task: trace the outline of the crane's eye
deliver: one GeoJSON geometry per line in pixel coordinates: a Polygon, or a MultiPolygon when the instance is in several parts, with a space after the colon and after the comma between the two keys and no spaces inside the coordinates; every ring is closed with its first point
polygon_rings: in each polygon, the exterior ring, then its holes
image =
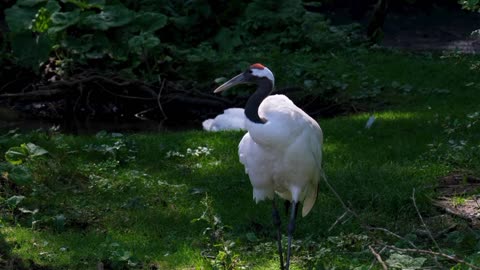
{"type": "Polygon", "coordinates": [[[248,73],[252,74],[254,72],[250,69],[249,68],[248,73]]]}

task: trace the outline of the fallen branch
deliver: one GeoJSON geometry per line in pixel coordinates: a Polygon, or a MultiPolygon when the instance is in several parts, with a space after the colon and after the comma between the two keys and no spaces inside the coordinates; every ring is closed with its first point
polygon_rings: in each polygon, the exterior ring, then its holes
{"type": "Polygon", "coordinates": [[[384,246],[390,249],[402,252],[406,252],[424,254],[442,257],[454,262],[464,264],[472,268],[473,269],[480,270],[480,267],[472,264],[462,259],[455,256],[449,255],[444,253],[432,251],[430,250],[414,249],[408,248],[399,248],[394,246],[388,245],[384,246]]]}
{"type": "Polygon", "coordinates": [[[417,206],[415,196],[415,188],[413,188],[412,193],[412,198],[413,204],[417,214],[418,215],[420,220],[428,235],[434,244],[438,251],[439,250],[441,253],[441,250],[438,244],[433,236],[431,232],[424,221],[424,220],[417,206]]]}
{"type": "Polygon", "coordinates": [[[50,90],[40,90],[22,93],[10,93],[2,94],[1,93],[0,98],[19,97],[30,97],[45,96],[49,96],[61,93],[65,91],[64,89],[54,89],[50,90]]]}
{"type": "Polygon", "coordinates": [[[336,219],[336,221],[332,224],[328,230],[329,233],[340,221],[344,219],[344,217],[350,212],[346,211],[340,216],[340,217],[336,219]]]}
{"type": "Polygon", "coordinates": [[[358,218],[358,215],[352,210],[348,207],[340,196],[336,191],[330,184],[328,180],[324,171],[322,169],[322,177],[327,186],[330,190],[336,197],[346,211],[354,216],[358,218]]]}
{"type": "MultiPolygon", "coordinates": [[[[416,248],[398,248],[394,246],[388,245],[383,245],[387,248],[398,251],[405,252],[414,252],[422,254],[427,254],[431,255],[435,257],[442,257],[455,262],[458,263],[464,264],[476,270],[480,270],[480,267],[473,265],[458,257],[442,253],[438,245],[434,239],[431,233],[423,220],[423,218],[419,212],[415,199],[415,189],[413,189],[412,197],[416,211],[420,218],[424,227],[429,231],[430,236],[436,245],[436,248],[441,252],[437,252],[428,250],[424,250],[416,248]]],[[[405,238],[384,228],[380,228],[371,226],[363,223],[358,215],[352,209],[347,206],[343,200],[335,190],[330,184],[324,172],[322,171],[324,181],[342,205],[346,212],[350,213],[359,220],[361,226],[368,229],[373,230],[377,230],[382,231],[394,236],[407,242],[412,246],[415,247],[413,243],[405,238]]],[[[343,219],[345,213],[333,224],[339,223],[337,221],[343,219]]],[[[439,265],[438,261],[436,259],[435,262],[439,265]]]]}
{"type": "Polygon", "coordinates": [[[368,245],[370,246],[368,246],[371,252],[374,256],[376,259],[381,265],[384,270],[388,270],[388,268],[384,261],[382,259],[380,254],[375,251],[372,247],[372,246],[368,245]]]}
{"type": "Polygon", "coordinates": [[[414,248],[417,248],[415,244],[409,240],[385,228],[371,226],[369,225],[365,225],[365,229],[366,228],[370,230],[376,230],[384,232],[388,234],[406,242],[411,246],[414,248]]]}
{"type": "Polygon", "coordinates": [[[127,99],[144,100],[148,101],[157,99],[155,98],[157,97],[145,97],[131,96],[119,94],[113,92],[107,89],[100,84],[96,82],[94,83],[102,89],[100,90],[102,90],[110,94],[110,95],[118,97],[127,99]]]}

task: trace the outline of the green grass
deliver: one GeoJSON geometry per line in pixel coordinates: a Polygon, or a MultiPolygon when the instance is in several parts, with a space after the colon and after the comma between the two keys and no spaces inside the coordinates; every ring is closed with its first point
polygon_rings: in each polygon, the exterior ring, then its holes
{"type": "MultiPolygon", "coordinates": [[[[34,159],[28,162],[35,176],[34,184],[16,190],[3,187],[1,196],[5,199],[14,194],[21,194],[27,197],[18,207],[40,210],[34,219],[39,220],[31,229],[32,216],[16,210],[12,213],[2,209],[1,235],[4,239],[3,252],[22,259],[25,266],[36,264],[55,269],[94,269],[99,262],[116,269],[154,265],[161,269],[210,269],[221,248],[231,255],[216,260],[255,269],[278,269],[278,264],[269,203],[254,204],[250,183],[237,156],[237,146],[244,132],[207,133],[202,131],[128,134],[121,137],[104,136],[77,136],[36,132],[4,137],[0,145],[0,151],[30,141],[43,147],[51,153],[51,157],[34,159]],[[195,149],[206,146],[210,153],[188,154],[187,149],[195,149]],[[65,216],[65,226],[55,225],[54,216],[65,216]],[[171,156],[174,151],[185,156],[171,156]],[[119,146],[109,152],[107,147],[119,146]],[[204,219],[193,221],[205,214],[204,219]]],[[[402,246],[399,241],[382,234],[366,232],[358,223],[384,227],[408,238],[421,226],[411,198],[414,187],[419,210],[427,217],[439,214],[430,204],[438,178],[460,168],[479,174],[480,125],[466,116],[480,110],[480,95],[476,94],[479,81],[476,72],[469,69],[469,62],[475,58],[441,59],[437,56],[413,55],[384,51],[358,53],[354,51],[341,53],[320,63],[318,69],[328,68],[334,74],[348,74],[349,91],[355,92],[363,76],[377,79],[383,90],[375,99],[386,101],[385,105],[375,112],[376,120],[370,129],[363,128],[371,113],[364,113],[327,119],[318,119],[324,132],[324,168],[333,187],[359,216],[327,230],[345,211],[322,181],[317,202],[312,212],[306,217],[298,220],[293,269],[355,268],[368,269],[373,258],[367,246],[377,239],[402,246]],[[399,87],[390,87],[393,82],[412,85],[408,94],[399,87]],[[460,140],[466,140],[466,146],[461,146],[460,140]],[[448,89],[447,94],[435,89],[448,89]],[[464,85],[473,81],[473,87],[464,85]]],[[[477,232],[472,235],[451,235],[437,240],[444,249],[474,259],[479,240],[477,232]]],[[[424,248],[435,248],[427,239],[414,238],[415,243],[424,248]]],[[[287,61],[300,62],[307,56],[293,55],[287,61]]]]}

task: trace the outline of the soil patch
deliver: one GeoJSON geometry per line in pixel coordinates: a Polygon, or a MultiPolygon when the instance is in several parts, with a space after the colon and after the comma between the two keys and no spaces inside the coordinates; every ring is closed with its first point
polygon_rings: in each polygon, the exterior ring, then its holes
{"type": "Polygon", "coordinates": [[[405,13],[401,12],[389,13],[386,19],[384,27],[384,38],[382,44],[385,47],[417,51],[432,50],[442,51],[446,50],[450,51],[454,50],[464,53],[480,53],[480,39],[472,35],[472,32],[480,28],[480,13],[466,11],[460,9],[434,8],[430,10],[418,10],[405,13]]]}
{"type": "Polygon", "coordinates": [[[434,205],[442,209],[448,213],[462,218],[470,222],[474,228],[480,228],[480,178],[461,172],[455,172],[440,179],[440,184],[437,189],[439,196],[434,202],[434,205]]]}

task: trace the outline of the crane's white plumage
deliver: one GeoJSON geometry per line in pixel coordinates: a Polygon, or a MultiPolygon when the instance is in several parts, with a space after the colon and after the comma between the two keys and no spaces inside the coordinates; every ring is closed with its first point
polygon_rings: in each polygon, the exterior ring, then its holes
{"type": "Polygon", "coordinates": [[[253,198],[258,202],[267,198],[272,200],[275,192],[284,199],[291,201],[303,202],[302,216],[306,216],[313,206],[317,196],[317,188],[321,173],[322,146],[323,138],[322,131],[318,123],[299,108],[289,99],[283,95],[272,95],[264,99],[258,110],[260,117],[266,120],[263,125],[246,120],[246,127],[248,131],[239,144],[239,152],[240,160],[249,176],[253,189],[253,198]]]}
{"type": "MultiPolygon", "coordinates": [[[[272,72],[266,67],[262,65],[262,68],[253,68],[252,71],[252,75],[260,78],[263,77],[267,78],[268,79],[272,82],[272,86],[274,86],[274,76],[272,72]]],[[[251,66],[255,66],[257,64],[255,64],[251,66]]]]}
{"type": "MultiPolygon", "coordinates": [[[[248,131],[242,139],[239,145],[239,153],[240,161],[244,166],[253,187],[253,198],[257,202],[267,199],[274,199],[275,193],[292,203],[290,220],[288,228],[288,243],[285,270],[289,269],[291,250],[292,236],[295,226],[296,208],[299,202],[303,202],[302,216],[308,215],[316,200],[319,180],[322,174],[321,169],[323,136],[321,128],[316,121],[309,116],[284,95],[269,95],[274,85],[274,77],[271,71],[260,63],[252,65],[244,72],[234,77],[213,91],[217,93],[239,84],[257,84],[257,90],[250,96],[245,107],[245,127],[248,131]]],[[[280,218],[274,201],[273,206],[273,217],[277,230],[277,242],[279,251],[281,270],[284,270],[282,251],[280,218]]]]}
{"type": "Polygon", "coordinates": [[[208,119],[202,122],[203,129],[207,131],[214,131],[233,130],[245,130],[245,122],[246,118],[243,108],[230,108],[225,110],[224,109],[224,113],[219,115],[212,119],[208,119]]]}

